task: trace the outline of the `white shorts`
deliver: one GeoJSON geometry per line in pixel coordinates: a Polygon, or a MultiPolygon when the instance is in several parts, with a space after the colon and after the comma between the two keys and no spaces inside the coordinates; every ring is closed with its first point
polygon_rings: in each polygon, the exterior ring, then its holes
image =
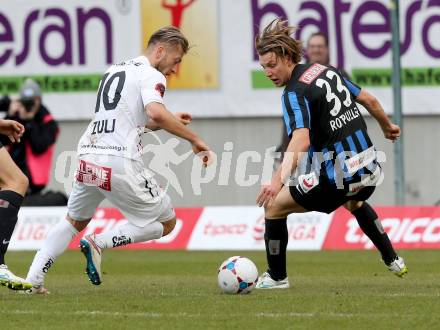
{"type": "Polygon", "coordinates": [[[163,191],[145,168],[142,162],[111,155],[102,155],[89,154],[79,156],[78,166],[72,191],[68,201],[68,213],[71,218],[78,221],[91,219],[97,207],[105,198],[120,210],[129,222],[139,227],[143,227],[155,221],[163,222],[172,219],[175,215],[169,196],[163,191]]]}

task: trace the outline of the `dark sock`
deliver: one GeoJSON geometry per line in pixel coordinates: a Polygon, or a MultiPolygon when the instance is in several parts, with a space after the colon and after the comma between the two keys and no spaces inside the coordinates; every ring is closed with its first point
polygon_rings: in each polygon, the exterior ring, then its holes
{"type": "Polygon", "coordinates": [[[17,217],[19,209],[23,200],[23,196],[13,191],[7,190],[1,190],[0,193],[0,264],[5,264],[4,257],[6,252],[13,232],[17,221],[17,217]]]}
{"type": "Polygon", "coordinates": [[[381,224],[377,214],[374,210],[368,203],[364,202],[362,206],[358,209],[352,212],[352,213],[356,218],[360,227],[363,231],[370,239],[376,247],[380,252],[382,256],[383,261],[388,265],[397,258],[397,255],[393,248],[388,236],[384,230],[381,224]]]}
{"type": "Polygon", "coordinates": [[[265,236],[264,234],[268,267],[268,272],[273,280],[282,280],[287,276],[286,267],[286,250],[288,241],[287,218],[280,219],[265,219],[265,236]]]}

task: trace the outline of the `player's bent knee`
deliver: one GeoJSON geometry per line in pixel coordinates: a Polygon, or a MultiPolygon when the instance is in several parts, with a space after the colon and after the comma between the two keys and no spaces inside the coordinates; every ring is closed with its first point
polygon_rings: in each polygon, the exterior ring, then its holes
{"type": "Polygon", "coordinates": [[[15,171],[12,176],[8,176],[4,178],[2,178],[2,189],[7,190],[11,190],[23,196],[25,196],[26,193],[29,185],[29,179],[20,171],[15,171]]]}
{"type": "Polygon", "coordinates": [[[79,232],[80,232],[87,226],[91,219],[83,220],[80,221],[72,219],[68,214],[66,217],[66,220],[71,223],[74,228],[79,232]]]}
{"type": "Polygon", "coordinates": [[[361,207],[364,202],[362,201],[350,200],[344,204],[344,206],[348,211],[352,212],[356,210],[361,207]]]}
{"type": "Polygon", "coordinates": [[[176,218],[173,218],[173,219],[163,222],[162,223],[163,228],[163,232],[162,236],[165,236],[171,233],[175,227],[176,225],[176,218]]]}
{"type": "Polygon", "coordinates": [[[15,180],[16,191],[24,196],[26,194],[29,184],[29,179],[20,171],[15,180]]]}
{"type": "Polygon", "coordinates": [[[265,208],[265,218],[268,219],[278,219],[282,218],[287,217],[288,214],[287,211],[280,207],[274,204],[272,206],[268,207],[265,208]]]}

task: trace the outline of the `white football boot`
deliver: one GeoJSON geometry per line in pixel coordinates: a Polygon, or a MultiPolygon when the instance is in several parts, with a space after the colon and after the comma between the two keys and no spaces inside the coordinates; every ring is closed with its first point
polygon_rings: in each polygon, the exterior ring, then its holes
{"type": "Polygon", "coordinates": [[[396,275],[396,276],[401,277],[408,273],[408,269],[406,265],[405,264],[404,259],[400,257],[397,257],[391,264],[387,265],[386,265],[389,270],[390,271],[396,275]]]}
{"type": "Polygon", "coordinates": [[[92,284],[96,285],[100,285],[102,281],[101,264],[101,248],[97,246],[94,240],[95,235],[88,235],[80,240],[80,245],[81,251],[85,256],[87,260],[86,268],[86,272],[92,284]]]}
{"type": "Polygon", "coordinates": [[[7,287],[12,290],[26,290],[32,288],[32,284],[24,279],[15,275],[10,271],[6,265],[2,264],[1,266],[0,264],[0,284],[7,287]]]}
{"type": "Polygon", "coordinates": [[[287,277],[282,280],[277,281],[271,278],[270,274],[268,272],[264,272],[258,279],[258,281],[256,285],[256,289],[286,289],[290,287],[289,281],[287,277]]]}

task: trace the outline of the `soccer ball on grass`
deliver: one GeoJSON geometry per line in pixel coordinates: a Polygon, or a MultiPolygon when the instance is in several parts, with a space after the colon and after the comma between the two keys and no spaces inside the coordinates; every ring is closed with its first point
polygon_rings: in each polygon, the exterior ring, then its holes
{"type": "Polygon", "coordinates": [[[258,272],[257,268],[253,262],[247,258],[239,256],[233,256],[224,261],[218,269],[218,283],[223,292],[230,294],[237,294],[250,293],[256,285],[258,278],[258,272]]]}

